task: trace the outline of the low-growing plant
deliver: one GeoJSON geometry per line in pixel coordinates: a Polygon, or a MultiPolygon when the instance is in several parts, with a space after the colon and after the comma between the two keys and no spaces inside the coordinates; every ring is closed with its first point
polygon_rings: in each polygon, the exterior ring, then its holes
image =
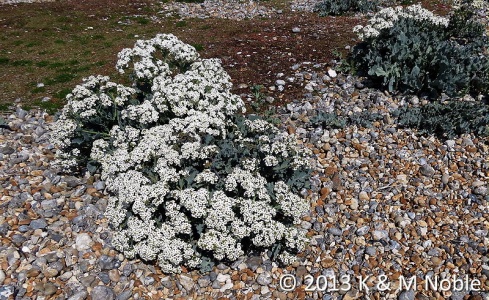
{"type": "Polygon", "coordinates": [[[376,10],[379,4],[377,0],[323,0],[317,3],[314,9],[320,16],[337,15],[342,15],[348,12],[357,12],[364,13],[374,11],[376,10]]]}
{"type": "Polygon", "coordinates": [[[369,22],[368,26],[356,26],[354,29],[364,41],[355,47],[351,57],[361,71],[376,83],[392,92],[396,90],[406,93],[415,93],[427,92],[435,97],[443,92],[450,96],[453,96],[470,92],[475,94],[484,93],[487,89],[489,69],[489,61],[484,52],[489,43],[483,33],[484,27],[472,19],[472,13],[462,10],[457,10],[449,19],[437,16],[417,4],[406,8],[398,7],[385,9],[376,14],[369,22]]]}
{"type": "Polygon", "coordinates": [[[489,105],[475,102],[457,101],[450,101],[445,103],[435,102],[429,103],[420,107],[403,107],[394,113],[398,118],[398,124],[405,127],[416,128],[423,134],[433,134],[442,139],[451,138],[466,133],[472,133],[482,137],[489,136],[489,105]]]}
{"type": "Polygon", "coordinates": [[[110,194],[106,215],[114,231],[112,244],[130,258],[138,256],[145,260],[157,260],[163,271],[177,273],[184,266],[208,271],[216,261],[232,261],[251,251],[270,249],[285,263],[290,263],[307,242],[306,231],[297,227],[301,216],[310,206],[297,194],[308,187],[311,171],[308,161],[309,151],[298,146],[294,137],[280,131],[269,123],[257,117],[242,117],[244,104],[240,97],[230,92],[231,84],[229,76],[223,69],[218,59],[201,59],[194,48],[182,42],[172,35],[158,35],[154,39],[137,41],[133,49],[123,49],[118,56],[117,68],[120,73],[128,73],[133,85],[129,87],[110,82],[108,77],[92,76],[67,96],[68,101],[54,127],[53,141],[60,149],[57,154],[64,167],[78,166],[87,154],[101,167],[101,178],[105,180],[110,194]]]}

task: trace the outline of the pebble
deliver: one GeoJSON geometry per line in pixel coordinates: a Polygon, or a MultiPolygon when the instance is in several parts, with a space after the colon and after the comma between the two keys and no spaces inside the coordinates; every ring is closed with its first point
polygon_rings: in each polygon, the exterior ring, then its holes
{"type": "Polygon", "coordinates": [[[370,228],[370,226],[366,225],[367,226],[363,226],[357,229],[356,234],[359,236],[363,236],[369,232],[370,228]]]}
{"type": "Polygon", "coordinates": [[[270,9],[264,6],[258,4],[258,1],[241,2],[217,0],[206,0],[201,3],[196,3],[168,2],[163,5],[163,15],[167,17],[174,15],[176,15],[181,18],[197,18],[204,19],[212,17],[213,18],[217,18],[237,20],[250,19],[257,17],[270,18],[279,14],[280,14],[275,8],[270,9]]]}
{"type": "Polygon", "coordinates": [[[412,290],[406,290],[408,291],[404,291],[399,294],[398,300],[414,300],[415,298],[415,292],[412,290]]]}
{"type": "Polygon", "coordinates": [[[45,219],[36,219],[31,221],[29,226],[34,230],[39,229],[43,229],[47,227],[47,223],[45,219]]]}
{"type": "MultiPolygon", "coordinates": [[[[333,65],[297,62],[291,63],[291,70],[276,78],[288,85],[298,85],[304,88],[303,93],[284,107],[276,107],[283,124],[291,124],[298,140],[315,153],[315,172],[307,198],[312,206],[300,224],[315,241],[300,253],[300,260],[288,266],[281,266],[270,260],[269,253],[260,253],[240,258],[240,263],[220,264],[207,274],[185,269],[178,275],[163,274],[153,263],[128,258],[111,247],[112,232],[103,215],[106,204],[105,186],[97,174],[89,177],[60,174],[51,164],[53,147],[48,140],[52,117],[40,111],[13,113],[5,118],[9,125],[24,131],[3,131],[0,137],[0,174],[1,180],[0,233],[9,238],[2,240],[0,251],[1,273],[0,294],[19,292],[22,298],[91,299],[147,299],[231,298],[239,293],[250,299],[356,299],[356,292],[305,293],[301,290],[284,294],[277,288],[280,274],[341,274],[359,271],[358,265],[368,274],[390,274],[391,270],[398,270],[402,275],[436,273],[478,276],[484,281],[488,281],[489,271],[482,267],[488,264],[485,240],[489,208],[483,204],[487,195],[488,153],[483,140],[470,135],[454,138],[453,142],[440,140],[432,136],[422,136],[407,128],[398,128],[392,109],[405,105],[423,105],[424,101],[410,97],[391,95],[371,89],[362,79],[336,72],[333,65]],[[390,115],[373,123],[371,127],[349,126],[339,129],[312,122],[320,111],[354,116],[363,111],[390,115]],[[32,288],[52,281],[48,297],[32,288]],[[32,135],[28,143],[23,135],[32,135]]],[[[382,293],[377,299],[414,299],[414,292],[382,293]]],[[[427,299],[443,299],[431,291],[424,291],[427,299]]]]}
{"type": "Polygon", "coordinates": [[[298,27],[293,27],[292,30],[293,33],[300,33],[301,31],[302,30],[298,27]]]}
{"type": "MultiPolygon", "coordinates": [[[[195,284],[192,278],[184,275],[181,275],[180,278],[180,282],[183,287],[184,287],[187,292],[189,292],[193,289],[195,284]]],[[[225,282],[224,280],[223,282],[225,282]]]]}
{"type": "Polygon", "coordinates": [[[86,290],[83,290],[76,293],[67,299],[70,300],[85,300],[88,296],[88,294],[86,290]]]}
{"type": "Polygon", "coordinates": [[[89,234],[85,233],[81,233],[77,235],[75,243],[76,243],[76,249],[79,251],[83,251],[89,249],[90,249],[91,245],[93,242],[89,234]]]}
{"type": "Polygon", "coordinates": [[[117,294],[116,300],[128,300],[132,295],[131,291],[127,290],[129,291],[125,291],[118,295],[117,294]]]}
{"type": "Polygon", "coordinates": [[[98,285],[99,286],[94,287],[90,294],[92,300],[113,300],[116,298],[112,289],[106,286],[102,286],[98,285]]]}
{"type": "Polygon", "coordinates": [[[272,283],[272,279],[273,281],[271,274],[268,272],[263,272],[265,273],[261,273],[257,278],[257,283],[261,285],[266,286],[272,283]]]}

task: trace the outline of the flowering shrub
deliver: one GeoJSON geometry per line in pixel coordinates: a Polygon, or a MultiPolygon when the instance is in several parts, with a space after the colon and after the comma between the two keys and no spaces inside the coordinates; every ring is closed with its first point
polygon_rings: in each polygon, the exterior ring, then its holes
{"type": "Polygon", "coordinates": [[[471,20],[470,16],[463,11],[458,11],[448,19],[437,16],[418,5],[414,5],[404,8],[400,7],[383,9],[374,16],[366,27],[356,26],[354,30],[364,42],[356,46],[351,56],[358,69],[366,73],[376,82],[387,88],[391,92],[396,89],[402,92],[417,93],[424,91],[429,92],[435,96],[442,92],[452,96],[467,92],[480,93],[486,90],[489,71],[489,63],[484,51],[487,44],[487,39],[483,34],[484,30],[482,26],[476,22],[471,20]]]}
{"type": "Polygon", "coordinates": [[[271,248],[283,262],[290,263],[294,258],[294,253],[303,249],[307,241],[304,230],[297,228],[301,216],[309,207],[307,202],[297,194],[309,185],[310,171],[307,150],[298,147],[294,137],[281,132],[269,123],[256,117],[243,117],[244,104],[239,96],[230,93],[230,79],[217,59],[200,59],[196,51],[172,35],[158,35],[154,39],[137,42],[133,49],[125,49],[119,53],[117,67],[120,73],[128,73],[134,85],[130,88],[114,85],[103,77],[91,77],[68,97],[68,102],[55,126],[57,135],[53,139],[60,148],[60,159],[69,167],[82,153],[90,150],[90,159],[98,163],[110,194],[106,215],[114,229],[113,246],[130,258],[138,256],[146,260],[157,260],[164,272],[179,272],[182,265],[207,271],[214,260],[234,260],[251,250],[271,248]],[[103,124],[93,124],[94,117],[103,124]],[[74,161],[67,155],[74,155],[74,161]]]}

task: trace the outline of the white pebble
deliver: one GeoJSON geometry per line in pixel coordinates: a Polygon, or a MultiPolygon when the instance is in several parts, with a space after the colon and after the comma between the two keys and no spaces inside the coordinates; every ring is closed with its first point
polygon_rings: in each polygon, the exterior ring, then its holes
{"type": "Polygon", "coordinates": [[[81,233],[77,235],[76,239],[75,246],[78,251],[88,250],[93,242],[89,234],[85,233],[81,233]]]}

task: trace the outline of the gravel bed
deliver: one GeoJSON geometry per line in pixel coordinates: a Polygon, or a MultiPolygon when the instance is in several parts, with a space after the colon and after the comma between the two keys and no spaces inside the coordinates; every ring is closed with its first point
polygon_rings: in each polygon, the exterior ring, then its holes
{"type": "Polygon", "coordinates": [[[25,111],[20,109],[5,118],[12,130],[0,129],[0,237],[0,299],[51,299],[238,299],[431,299],[462,299],[469,294],[474,299],[487,299],[488,293],[467,290],[455,291],[436,291],[425,288],[426,278],[437,275],[444,278],[468,276],[471,281],[479,280],[486,290],[489,285],[488,248],[489,208],[488,204],[489,146],[470,134],[452,140],[442,141],[432,136],[422,137],[412,130],[399,128],[390,112],[403,105],[422,105],[425,100],[414,97],[394,97],[365,87],[359,79],[339,74],[322,64],[302,63],[293,66],[289,74],[278,74],[275,88],[286,90],[291,84],[304,87],[304,97],[279,110],[283,129],[296,134],[299,142],[312,149],[316,157],[316,170],[312,180],[313,188],[307,196],[311,203],[311,209],[301,225],[310,231],[311,243],[300,256],[300,262],[284,268],[269,260],[267,253],[247,256],[230,265],[220,264],[208,275],[186,270],[178,275],[165,275],[153,264],[125,258],[111,247],[111,233],[103,213],[107,203],[104,184],[97,175],[78,176],[58,173],[51,165],[55,151],[48,140],[53,117],[41,111],[25,111]],[[373,123],[371,128],[359,128],[355,126],[331,130],[310,122],[321,110],[346,115],[367,111],[381,113],[383,118],[373,123]],[[339,291],[325,290],[307,291],[309,274],[313,278],[338,278],[349,275],[351,287],[339,291]],[[396,289],[403,275],[406,279],[417,276],[417,290],[396,289]],[[290,292],[281,288],[280,279],[290,274],[294,276],[297,285],[290,292]],[[390,290],[379,288],[376,282],[383,274],[392,285],[390,290]],[[370,275],[367,292],[359,280],[370,275]]]}
{"type": "Polygon", "coordinates": [[[255,17],[270,18],[278,13],[282,13],[282,11],[265,7],[254,1],[245,2],[241,1],[217,0],[206,0],[202,3],[185,3],[173,1],[163,5],[163,9],[160,13],[167,16],[175,14],[180,16],[182,18],[199,18],[203,19],[208,18],[217,18],[238,20],[251,19],[255,17]]]}

